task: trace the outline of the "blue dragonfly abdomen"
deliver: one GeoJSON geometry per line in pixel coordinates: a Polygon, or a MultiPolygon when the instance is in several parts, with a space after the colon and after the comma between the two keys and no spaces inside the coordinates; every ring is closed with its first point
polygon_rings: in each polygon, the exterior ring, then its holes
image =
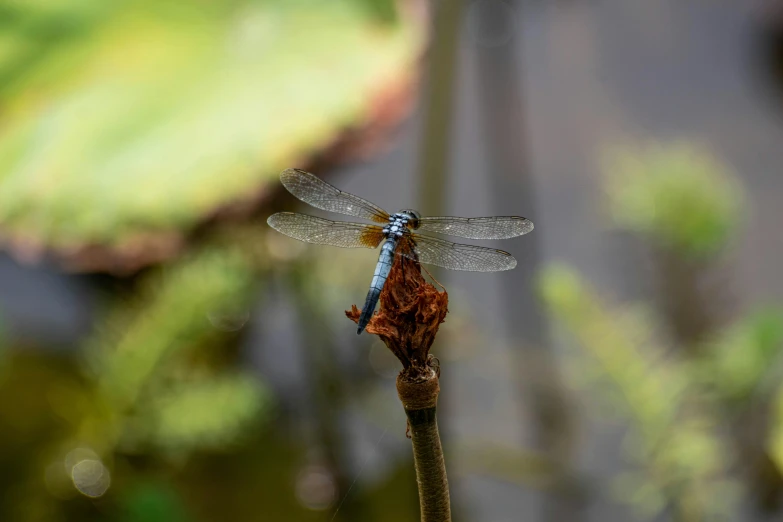
{"type": "Polygon", "coordinates": [[[398,238],[395,236],[387,238],[382,246],[378,261],[362,311],[359,321],[357,333],[361,334],[369,322],[372,316],[380,296],[380,294],[387,279],[394,261],[394,252],[398,243],[398,238]]]}

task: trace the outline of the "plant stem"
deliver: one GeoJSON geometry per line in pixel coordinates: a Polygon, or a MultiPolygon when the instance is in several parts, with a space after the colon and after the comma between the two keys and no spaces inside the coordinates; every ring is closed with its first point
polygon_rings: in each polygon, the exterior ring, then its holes
{"type": "Polygon", "coordinates": [[[451,522],[450,498],[444,457],[438,429],[436,413],[439,388],[437,372],[432,369],[426,380],[409,380],[410,374],[404,371],[398,376],[397,383],[398,394],[404,406],[410,429],[419,496],[422,522],[451,522]]]}

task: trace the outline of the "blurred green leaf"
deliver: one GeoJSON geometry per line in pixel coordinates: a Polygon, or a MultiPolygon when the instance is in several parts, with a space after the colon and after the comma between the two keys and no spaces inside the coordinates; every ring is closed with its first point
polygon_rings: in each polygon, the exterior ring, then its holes
{"type": "Polygon", "coordinates": [[[620,491],[623,499],[630,502],[650,517],[670,502],[682,520],[700,521],[726,511],[734,498],[724,493],[733,484],[725,479],[725,447],[718,433],[718,414],[714,405],[704,400],[701,393],[692,387],[686,365],[656,345],[655,322],[641,308],[627,305],[607,306],[581,279],[579,275],[565,265],[552,265],[541,272],[539,282],[539,291],[553,318],[573,335],[585,356],[579,360],[580,372],[587,365],[592,365],[594,374],[603,384],[616,409],[626,417],[630,424],[629,453],[642,467],[639,480],[625,485],[620,491]]]}
{"type": "Polygon", "coordinates": [[[234,444],[265,408],[269,399],[257,378],[251,375],[230,374],[214,377],[180,382],[175,387],[153,401],[149,416],[152,423],[150,437],[153,443],[170,451],[185,452],[196,449],[224,449],[234,444]]]}
{"type": "Polygon", "coordinates": [[[144,385],[162,361],[176,351],[193,347],[201,339],[215,331],[207,316],[212,310],[223,310],[234,304],[248,299],[248,293],[252,288],[253,271],[240,254],[211,251],[194,257],[151,277],[146,281],[136,302],[124,307],[107,319],[106,325],[90,343],[89,361],[106,396],[121,410],[133,403],[144,385]]]}
{"type": "Polygon", "coordinates": [[[773,417],[770,423],[771,428],[768,439],[768,447],[772,457],[779,470],[783,470],[783,388],[780,384],[780,371],[773,373],[774,369],[779,368],[780,364],[772,365],[772,359],[778,359],[783,345],[783,327],[781,327],[781,311],[775,310],[759,320],[764,319],[764,325],[759,324],[753,338],[756,342],[757,353],[750,356],[753,363],[744,365],[744,372],[737,372],[746,379],[739,380],[739,391],[747,391],[754,382],[750,380],[752,374],[765,375],[769,384],[776,387],[776,395],[774,400],[773,417]]]}
{"type": "Polygon", "coordinates": [[[619,226],[648,235],[661,243],[689,255],[707,255],[723,247],[737,227],[741,209],[741,188],[721,164],[706,151],[682,143],[663,146],[653,146],[640,150],[618,148],[607,154],[606,167],[607,191],[614,219],[619,226]]]}
{"type": "MultiPolygon", "coordinates": [[[[662,350],[654,345],[649,337],[651,327],[650,322],[640,308],[629,306],[608,310],[584,283],[576,273],[564,265],[552,265],[540,273],[539,290],[544,302],[555,318],[579,339],[579,345],[589,357],[594,372],[605,383],[611,384],[606,390],[619,408],[629,415],[634,416],[643,429],[659,432],[667,429],[675,419],[686,382],[678,368],[663,357],[662,350]]],[[[581,360],[580,369],[588,361],[581,360]]]]}
{"type": "Polygon", "coordinates": [[[612,482],[612,490],[616,498],[624,499],[627,503],[632,504],[639,510],[641,514],[647,517],[654,517],[666,507],[667,500],[660,490],[653,485],[643,474],[630,472],[625,472],[614,478],[612,482]]]}
{"type": "Polygon", "coordinates": [[[766,307],[753,312],[740,319],[718,334],[703,358],[695,363],[696,378],[701,382],[709,384],[722,398],[736,404],[748,399],[762,387],[768,392],[772,386],[776,386],[779,375],[771,375],[775,370],[783,349],[783,309],[775,307],[766,307]]]}
{"type": "Polygon", "coordinates": [[[778,392],[775,402],[775,407],[773,411],[772,427],[769,434],[768,445],[771,455],[779,469],[783,470],[783,386],[778,392]]]}
{"type": "Polygon", "coordinates": [[[179,494],[168,483],[149,480],[121,492],[120,499],[121,522],[184,522],[192,519],[187,514],[185,505],[179,494]]]}
{"type": "MultiPolygon", "coordinates": [[[[208,381],[209,369],[187,369],[185,356],[208,342],[217,343],[228,334],[212,325],[209,318],[213,310],[225,310],[246,303],[254,289],[252,268],[240,253],[232,251],[206,251],[148,276],[141,283],[136,299],[122,305],[107,318],[104,325],[88,343],[86,359],[91,378],[96,382],[95,406],[82,425],[80,437],[105,454],[115,450],[119,444],[126,450],[133,450],[154,439],[163,447],[177,436],[175,421],[162,412],[168,412],[166,399],[182,405],[195,404],[200,396],[209,392],[233,394],[238,409],[205,410],[197,413],[213,417],[226,428],[222,434],[228,437],[244,424],[246,415],[259,410],[261,397],[257,387],[252,387],[243,376],[236,375],[237,382],[233,385],[224,380],[208,381]],[[192,380],[193,395],[188,395],[184,387],[186,380],[192,380]]],[[[196,437],[215,444],[221,433],[207,434],[206,419],[188,417],[191,412],[184,410],[179,413],[183,419],[190,419],[196,437]]],[[[215,395],[218,403],[226,398],[222,395],[215,395]]]]}
{"type": "Polygon", "coordinates": [[[394,0],[355,0],[361,5],[365,7],[370,14],[380,21],[388,23],[394,22],[398,20],[397,5],[394,0]]]}
{"type": "MultiPolygon", "coordinates": [[[[409,74],[423,41],[419,28],[406,19],[384,24],[369,14],[367,0],[312,1],[155,2],[150,0],[127,0],[119,3],[83,0],[73,3],[48,2],[16,3],[4,6],[9,30],[0,33],[0,77],[10,81],[0,83],[0,222],[7,237],[55,247],[78,247],[88,243],[120,245],[149,232],[187,230],[216,208],[256,192],[280,170],[331,144],[340,130],[366,121],[372,109],[372,97],[409,74]]],[[[382,11],[387,2],[373,1],[382,11]]]]}

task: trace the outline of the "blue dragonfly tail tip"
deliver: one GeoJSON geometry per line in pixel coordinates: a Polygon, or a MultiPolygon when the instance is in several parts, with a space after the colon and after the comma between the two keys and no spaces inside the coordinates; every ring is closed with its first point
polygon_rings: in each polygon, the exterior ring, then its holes
{"type": "Polygon", "coordinates": [[[365,327],[359,326],[357,330],[357,334],[361,334],[363,332],[364,328],[365,327]]]}

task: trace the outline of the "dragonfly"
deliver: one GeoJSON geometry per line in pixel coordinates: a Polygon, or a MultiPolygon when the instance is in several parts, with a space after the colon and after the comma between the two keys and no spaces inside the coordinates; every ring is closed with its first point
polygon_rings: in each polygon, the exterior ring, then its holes
{"type": "Polygon", "coordinates": [[[415,210],[407,209],[391,214],[369,201],[338,189],[313,174],[292,167],[279,174],[283,186],[298,199],[318,209],[369,220],[377,224],[369,224],[335,221],[293,212],[279,212],[270,216],[267,222],[272,228],[292,238],[305,242],[347,248],[376,248],[382,243],[380,254],[359,320],[357,333],[361,334],[370,321],[396,255],[420,263],[430,264],[452,270],[491,272],[514,269],[518,261],[510,254],[502,250],[452,242],[418,232],[440,233],[470,239],[504,239],[516,237],[531,232],[535,226],[530,220],[519,216],[476,217],[472,218],[443,216],[425,217],[415,210]]]}

